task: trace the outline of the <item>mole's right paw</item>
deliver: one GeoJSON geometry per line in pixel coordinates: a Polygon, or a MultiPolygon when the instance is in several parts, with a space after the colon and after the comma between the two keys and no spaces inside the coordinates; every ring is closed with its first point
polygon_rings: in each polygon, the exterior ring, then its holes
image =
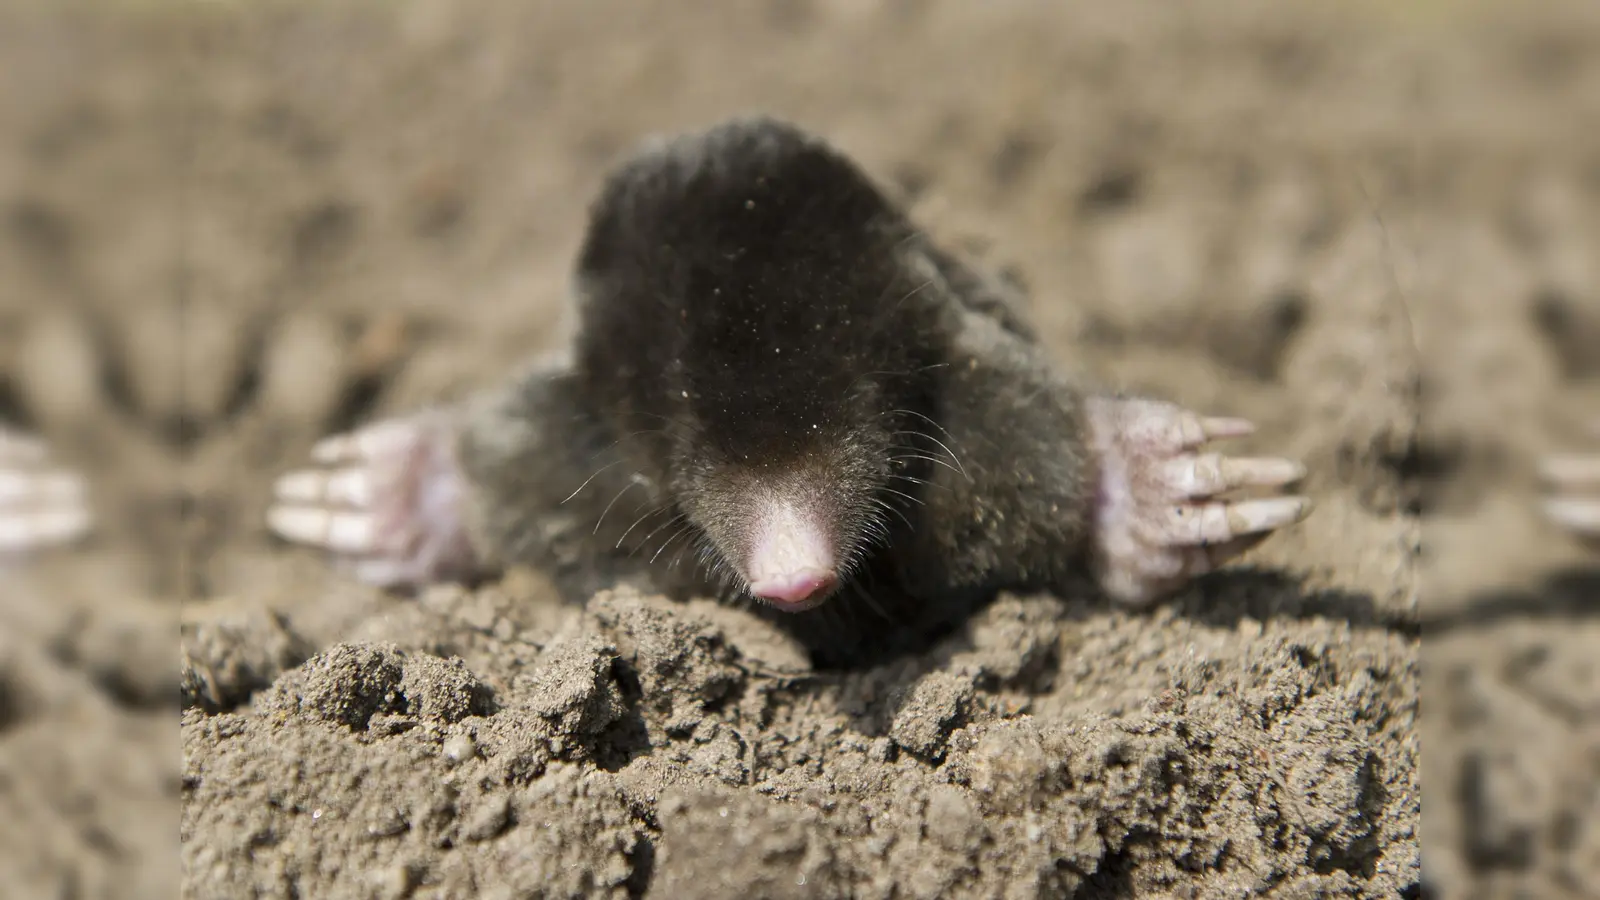
{"type": "MultiPolygon", "coordinates": [[[[1585,455],[1556,456],[1545,460],[1542,467],[1542,474],[1550,492],[1543,501],[1544,511],[1548,518],[1595,548],[1600,550],[1600,453],[1585,455]]],[[[1595,432],[1600,435],[1600,423],[1596,423],[1595,432]]]]}
{"type": "Polygon", "coordinates": [[[48,447],[37,439],[0,426],[0,569],[39,551],[75,542],[89,531],[91,520],[83,478],[50,464],[48,447]]]}
{"type": "Polygon", "coordinates": [[[336,564],[364,582],[385,588],[412,588],[439,581],[471,576],[477,563],[465,530],[463,512],[466,484],[454,453],[455,430],[448,416],[433,412],[384,421],[321,441],[312,449],[312,461],[321,467],[290,472],[277,480],[267,517],[270,530],[287,540],[331,551],[336,564]]]}

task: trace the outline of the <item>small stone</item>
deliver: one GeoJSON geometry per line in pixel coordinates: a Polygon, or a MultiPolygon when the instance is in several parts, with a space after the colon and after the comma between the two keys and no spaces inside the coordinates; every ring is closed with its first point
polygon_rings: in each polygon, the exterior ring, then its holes
{"type": "Polygon", "coordinates": [[[478,753],[477,744],[469,734],[462,732],[458,732],[446,738],[443,744],[442,753],[449,760],[456,763],[468,761],[476,757],[478,753]]]}
{"type": "Polygon", "coordinates": [[[377,839],[393,837],[404,832],[410,827],[406,814],[402,810],[390,807],[374,813],[369,819],[366,826],[366,832],[369,837],[377,839]]]}

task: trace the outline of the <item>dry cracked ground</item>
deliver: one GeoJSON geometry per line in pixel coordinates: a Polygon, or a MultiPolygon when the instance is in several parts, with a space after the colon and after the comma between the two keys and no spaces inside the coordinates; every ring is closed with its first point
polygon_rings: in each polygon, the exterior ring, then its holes
{"type": "Polygon", "coordinates": [[[9,574],[0,602],[0,895],[27,897],[1582,897],[1600,894],[1600,568],[1534,516],[1530,471],[1539,454],[1578,442],[1574,422],[1600,406],[1600,153],[1583,117],[1600,111],[1600,27],[1588,5],[945,2],[790,0],[743,4],[290,3],[10,3],[0,26],[0,419],[38,429],[92,478],[99,529],[86,547],[9,574]],[[1103,381],[1258,422],[1242,447],[1305,459],[1315,515],[1152,611],[1127,613],[1093,596],[1005,596],[927,652],[856,672],[817,672],[785,637],[737,610],[613,591],[564,607],[537,572],[399,598],[357,586],[267,536],[262,517],[269,482],[324,434],[480,387],[571,334],[565,284],[587,203],[608,163],[642,137],[757,109],[790,117],[832,138],[908,202],[925,228],[1022,279],[1052,350],[1103,381]]]}

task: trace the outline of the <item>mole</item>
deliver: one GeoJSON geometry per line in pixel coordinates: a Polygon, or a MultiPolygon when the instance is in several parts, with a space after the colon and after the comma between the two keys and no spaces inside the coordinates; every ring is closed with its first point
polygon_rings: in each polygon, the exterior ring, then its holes
{"type": "Polygon", "coordinates": [[[85,481],[81,475],[55,463],[46,442],[34,435],[11,427],[0,425],[0,575],[42,552],[72,544],[88,534],[91,523],[85,481]]]}
{"type": "Polygon", "coordinates": [[[543,569],[575,600],[627,580],[673,596],[717,596],[772,618],[804,644],[818,666],[849,665],[906,649],[952,627],[1000,590],[1064,590],[1087,583],[1125,604],[1146,604],[1217,568],[1311,511],[1310,499],[1284,492],[1306,474],[1296,460],[1223,456],[1208,445],[1253,432],[1248,420],[1203,415],[1161,400],[1093,390],[1054,366],[1024,312],[1018,289],[937,245],[849,157],[798,125],[755,115],[647,143],[610,172],[591,207],[573,279],[580,324],[572,345],[461,401],[387,419],[320,441],[308,467],[278,478],[267,524],[281,539],[321,548],[362,582],[400,590],[527,565],[543,569]],[[1242,487],[1269,495],[1243,499],[1223,496],[1242,487]]]}

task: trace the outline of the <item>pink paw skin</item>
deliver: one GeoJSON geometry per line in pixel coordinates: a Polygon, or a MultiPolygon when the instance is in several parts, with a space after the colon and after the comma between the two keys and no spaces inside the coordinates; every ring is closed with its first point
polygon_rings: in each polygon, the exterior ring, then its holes
{"type": "Polygon", "coordinates": [[[1231,457],[1207,450],[1209,442],[1251,434],[1255,427],[1246,420],[1203,416],[1169,403],[1142,399],[1091,397],[1087,402],[1091,446],[1100,464],[1093,527],[1098,577],[1105,592],[1127,604],[1145,604],[1177,590],[1196,577],[1218,569],[1278,530],[1304,520],[1313,508],[1308,497],[1291,495],[1229,500],[1221,495],[1242,488],[1282,489],[1305,478],[1304,466],[1290,459],[1231,457]]]}
{"type": "MultiPolygon", "coordinates": [[[[1552,456],[1543,461],[1540,473],[1547,493],[1542,501],[1543,512],[1548,519],[1594,549],[1600,552],[1600,452],[1552,456]]],[[[1591,432],[1600,438],[1600,421],[1591,427],[1591,432]]]]}
{"type": "Polygon", "coordinates": [[[312,449],[311,460],[317,467],[292,471],[277,479],[267,521],[270,530],[289,542],[320,548],[331,555],[336,565],[362,582],[382,588],[413,590],[432,583],[473,576],[478,564],[463,521],[466,485],[455,457],[455,427],[445,413],[429,412],[388,420],[322,440],[312,449]]]}
{"type": "Polygon", "coordinates": [[[0,569],[12,567],[42,552],[73,544],[90,532],[91,520],[84,478],[51,462],[49,447],[40,438],[0,426],[0,569]]]}

